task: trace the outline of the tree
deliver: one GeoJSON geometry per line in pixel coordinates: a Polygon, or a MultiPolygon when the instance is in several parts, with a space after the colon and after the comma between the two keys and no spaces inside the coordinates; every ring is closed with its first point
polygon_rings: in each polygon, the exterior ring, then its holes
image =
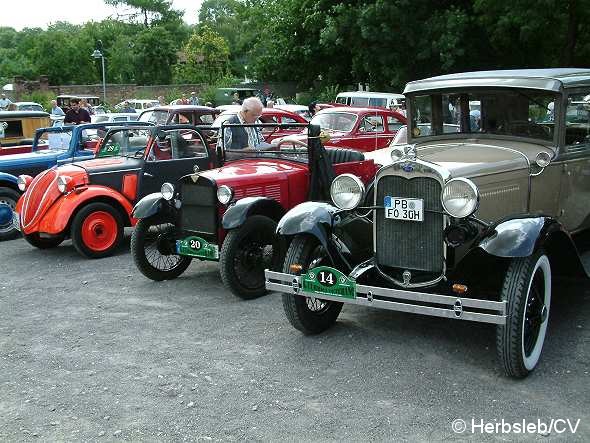
{"type": "Polygon", "coordinates": [[[164,26],[157,26],[142,31],[136,36],[134,49],[135,55],[134,61],[135,69],[135,79],[138,84],[167,84],[172,82],[172,67],[177,61],[175,43],[171,34],[164,26]]]}
{"type": "Polygon", "coordinates": [[[130,20],[134,20],[141,18],[145,27],[149,27],[153,23],[159,23],[171,21],[178,22],[182,16],[181,12],[173,9],[171,0],[104,0],[106,4],[117,7],[121,6],[130,8],[134,12],[118,15],[130,20]]]}

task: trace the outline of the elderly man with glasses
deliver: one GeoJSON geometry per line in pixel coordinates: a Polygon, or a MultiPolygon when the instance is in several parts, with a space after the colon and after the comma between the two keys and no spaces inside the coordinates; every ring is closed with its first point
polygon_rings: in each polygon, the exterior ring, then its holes
{"type": "MultiPolygon", "coordinates": [[[[223,140],[223,146],[225,149],[236,150],[240,149],[261,150],[271,148],[270,144],[265,142],[260,127],[226,127],[220,135],[220,140],[223,140]]],[[[256,97],[249,97],[243,101],[241,109],[238,113],[227,120],[224,124],[240,124],[244,125],[260,123],[259,118],[262,114],[263,106],[261,101],[256,97]]]]}

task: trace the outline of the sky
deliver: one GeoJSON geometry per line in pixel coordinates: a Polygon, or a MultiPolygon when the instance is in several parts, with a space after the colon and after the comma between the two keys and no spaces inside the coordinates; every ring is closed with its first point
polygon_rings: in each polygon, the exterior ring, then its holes
{"type": "MultiPolygon", "coordinates": [[[[116,11],[114,7],[105,5],[104,0],[3,0],[0,15],[0,26],[8,26],[20,31],[25,27],[38,27],[45,28],[52,23],[59,21],[64,21],[76,24],[80,24],[90,21],[98,21],[111,16],[116,17],[116,11]]],[[[173,8],[185,11],[184,20],[190,24],[196,24],[198,13],[202,0],[172,0],[173,8]]]]}

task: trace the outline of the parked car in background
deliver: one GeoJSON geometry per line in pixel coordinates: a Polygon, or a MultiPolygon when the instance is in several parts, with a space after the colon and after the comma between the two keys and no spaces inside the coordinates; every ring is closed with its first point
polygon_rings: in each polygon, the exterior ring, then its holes
{"type": "Polygon", "coordinates": [[[134,203],[147,194],[159,191],[164,181],[173,181],[196,170],[205,170],[211,166],[211,160],[207,146],[198,130],[192,126],[184,125],[150,127],[144,125],[113,128],[105,136],[99,147],[96,159],[71,163],[45,171],[34,179],[27,177],[20,178],[26,185],[26,191],[19,201],[15,210],[15,218],[26,240],[34,246],[43,249],[57,246],[67,237],[71,237],[73,245],[79,253],[88,258],[101,258],[109,255],[121,244],[124,226],[133,226],[136,222],[130,215],[134,203]]]}
{"type": "Polygon", "coordinates": [[[472,72],[440,76],[408,83],[405,89],[409,115],[408,145],[388,148],[393,162],[382,167],[369,188],[353,177],[340,174],[331,185],[331,202],[306,203],[293,209],[279,222],[278,231],[292,240],[281,273],[267,272],[267,288],[284,292],[283,303],[287,318],[294,327],[309,334],[320,333],[334,324],[344,303],[457,319],[496,324],[496,350],[505,374],[519,379],[526,376],[537,367],[545,341],[552,297],[561,295],[559,285],[552,285],[557,277],[588,277],[578,252],[587,249],[585,239],[590,227],[590,178],[590,115],[576,104],[590,93],[590,70],[569,68],[472,72]],[[444,131],[449,117],[444,111],[452,103],[459,108],[458,132],[444,131]],[[468,118],[475,102],[481,111],[481,125],[475,129],[468,118]]]}
{"type": "Polygon", "coordinates": [[[236,87],[232,88],[218,88],[215,93],[215,97],[214,102],[216,106],[223,105],[231,105],[234,101],[234,95],[237,94],[238,98],[243,101],[246,98],[259,95],[260,91],[254,88],[245,88],[236,87]]]}
{"type": "Polygon", "coordinates": [[[277,221],[290,208],[305,200],[325,194],[332,168],[339,173],[347,172],[356,174],[366,182],[375,174],[373,161],[364,161],[362,153],[345,149],[326,149],[326,154],[319,140],[319,126],[309,128],[314,137],[310,138],[308,150],[278,149],[271,151],[258,151],[218,149],[217,162],[214,169],[185,176],[175,183],[164,184],[161,193],[147,196],[136,205],[132,216],[140,219],[132,236],[131,249],[134,260],[139,270],[147,277],[154,280],[174,279],[184,272],[193,258],[219,262],[223,282],[235,295],[247,299],[264,294],[264,269],[277,261],[285,248],[275,242],[274,233],[277,221]]]}
{"type": "Polygon", "coordinates": [[[309,111],[308,106],[293,104],[275,104],[273,108],[281,109],[290,112],[298,114],[304,118],[308,121],[310,121],[312,117],[309,111]]]}
{"type": "Polygon", "coordinates": [[[3,206],[0,211],[5,215],[0,218],[0,241],[14,238],[18,233],[11,222],[6,221],[9,214],[11,218],[18,199],[22,191],[19,186],[26,186],[25,182],[19,184],[17,177],[22,174],[32,177],[47,169],[60,165],[94,157],[101,138],[106,132],[109,127],[125,124],[126,123],[114,123],[71,125],[59,127],[41,128],[36,131],[32,146],[28,153],[0,156],[0,201],[3,206]]]}
{"type": "Polygon", "coordinates": [[[31,151],[36,130],[50,125],[50,117],[48,113],[35,111],[0,111],[0,156],[12,154],[19,154],[31,151]]]}
{"type": "MultiPolygon", "coordinates": [[[[263,108],[262,113],[259,119],[261,123],[274,124],[307,124],[308,122],[302,116],[277,108],[263,108]]],[[[286,136],[300,133],[302,128],[297,126],[285,127],[273,126],[275,127],[263,127],[262,132],[266,142],[269,143],[275,139],[286,136]]],[[[222,124],[238,113],[240,108],[223,112],[216,118],[212,125],[212,129],[220,129],[222,124]]]]}
{"type": "Polygon", "coordinates": [[[102,114],[96,114],[91,116],[91,123],[116,122],[137,121],[139,118],[139,114],[135,113],[106,113],[102,114]]]}
{"type": "Polygon", "coordinates": [[[70,109],[71,105],[71,99],[85,99],[91,107],[96,107],[100,105],[100,100],[98,96],[82,95],[57,95],[56,99],[58,106],[61,107],[64,112],[66,112],[70,109]]]}
{"type": "Polygon", "coordinates": [[[221,112],[217,109],[204,106],[182,105],[169,105],[165,106],[159,106],[143,111],[139,116],[139,121],[162,125],[178,124],[203,125],[212,124],[216,117],[221,112]]]}
{"type": "Polygon", "coordinates": [[[128,99],[116,105],[115,104],[115,109],[122,109],[124,106],[124,102],[128,102],[130,107],[135,108],[136,112],[140,113],[145,110],[148,109],[160,106],[159,100],[128,99]]]}
{"type": "Polygon", "coordinates": [[[16,111],[26,111],[41,112],[45,112],[45,110],[41,104],[33,102],[13,102],[16,107],[16,111]]]}
{"type": "MultiPolygon", "coordinates": [[[[324,142],[325,146],[350,148],[361,151],[372,151],[386,147],[390,144],[399,129],[406,124],[407,120],[401,113],[381,108],[355,108],[344,106],[338,106],[321,110],[315,114],[310,123],[321,126],[323,132],[329,136],[329,140],[324,142]]],[[[303,140],[308,136],[303,132],[302,134],[288,137],[292,140],[303,140]]]]}
{"type": "Polygon", "coordinates": [[[337,95],[335,103],[353,107],[379,107],[389,109],[394,107],[405,108],[405,96],[401,94],[362,91],[356,91],[352,92],[344,92],[337,95]]]}

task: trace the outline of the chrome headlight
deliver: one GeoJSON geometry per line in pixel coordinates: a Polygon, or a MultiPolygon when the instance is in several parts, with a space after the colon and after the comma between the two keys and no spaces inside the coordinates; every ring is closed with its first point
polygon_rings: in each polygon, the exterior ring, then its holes
{"type": "Polygon", "coordinates": [[[217,190],[217,198],[220,203],[226,205],[230,202],[233,197],[233,191],[230,187],[225,185],[221,185],[217,190]]]}
{"type": "Polygon", "coordinates": [[[63,175],[59,175],[57,181],[57,186],[59,191],[64,194],[70,191],[72,187],[71,182],[72,181],[71,177],[63,175]]]}
{"type": "Polygon", "coordinates": [[[165,182],[162,186],[161,189],[161,193],[164,199],[168,201],[172,200],[174,196],[174,186],[170,183],[165,182]]]}
{"type": "Polygon", "coordinates": [[[405,151],[403,147],[396,147],[391,150],[391,157],[394,162],[395,162],[403,158],[405,154],[405,151]]]}
{"type": "Polygon", "coordinates": [[[456,178],[447,182],[444,187],[441,196],[442,205],[447,213],[453,217],[458,218],[464,218],[469,216],[477,210],[479,203],[479,193],[477,187],[471,180],[463,178],[456,178]]]}
{"type": "Polygon", "coordinates": [[[32,180],[32,177],[27,175],[19,175],[17,179],[17,185],[20,191],[25,192],[32,180]]]}
{"type": "Polygon", "coordinates": [[[335,178],[332,183],[330,190],[331,198],[333,202],[339,209],[348,210],[356,208],[361,202],[365,193],[365,189],[364,185],[360,179],[354,175],[350,174],[342,174],[335,178]]]}

